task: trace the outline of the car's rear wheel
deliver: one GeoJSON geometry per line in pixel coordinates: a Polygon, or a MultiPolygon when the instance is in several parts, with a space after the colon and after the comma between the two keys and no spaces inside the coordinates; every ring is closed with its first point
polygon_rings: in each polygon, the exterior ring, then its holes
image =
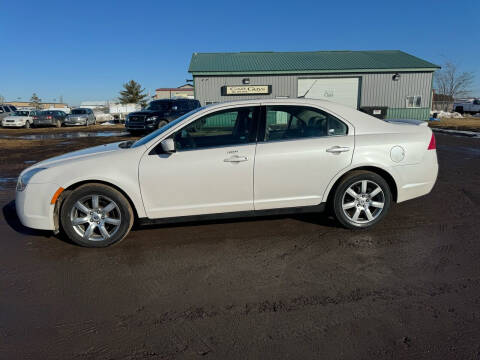
{"type": "Polygon", "coordinates": [[[333,199],[333,210],[338,221],[345,227],[351,229],[368,228],[378,223],[387,213],[392,200],[391,192],[388,183],[379,175],[375,173],[367,171],[353,171],[344,178],[337,187],[333,199]]]}
{"type": "Polygon", "coordinates": [[[91,247],[105,247],[118,242],[125,238],[129,232],[133,224],[134,218],[133,212],[129,202],[119,191],[103,184],[87,184],[79,187],[72,192],[64,202],[61,208],[60,217],[62,228],[65,233],[73,242],[82,246],[91,247]]]}

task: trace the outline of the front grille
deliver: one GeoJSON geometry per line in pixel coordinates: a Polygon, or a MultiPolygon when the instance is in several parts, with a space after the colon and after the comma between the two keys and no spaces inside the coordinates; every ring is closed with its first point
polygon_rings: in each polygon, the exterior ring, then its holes
{"type": "Polygon", "coordinates": [[[131,122],[125,126],[127,127],[125,128],[130,129],[145,129],[145,126],[142,124],[132,124],[131,122]]]}
{"type": "Polygon", "coordinates": [[[136,123],[140,122],[144,122],[145,118],[145,116],[142,116],[137,115],[133,116],[129,116],[129,122],[136,122],[136,123]]]}

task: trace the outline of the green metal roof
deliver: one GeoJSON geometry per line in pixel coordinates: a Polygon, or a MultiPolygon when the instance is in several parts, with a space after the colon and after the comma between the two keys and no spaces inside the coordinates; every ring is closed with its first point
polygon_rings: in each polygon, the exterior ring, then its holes
{"type": "Polygon", "coordinates": [[[246,73],[250,74],[257,73],[300,73],[323,72],[360,72],[393,70],[398,71],[407,70],[432,71],[441,67],[414,56],[398,50],[386,50],[382,51],[326,51],[304,52],[250,52],[228,53],[193,53],[188,72],[195,74],[237,74],[246,73]]]}

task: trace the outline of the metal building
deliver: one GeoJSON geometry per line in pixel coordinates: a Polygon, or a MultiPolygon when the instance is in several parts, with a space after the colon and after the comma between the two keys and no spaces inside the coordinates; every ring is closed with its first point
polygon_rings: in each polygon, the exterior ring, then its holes
{"type": "Polygon", "coordinates": [[[193,76],[196,99],[203,105],[220,102],[243,99],[280,98],[294,98],[301,97],[323,99],[341,103],[370,113],[378,117],[395,118],[428,119],[431,106],[433,73],[439,66],[401,51],[329,51],[307,52],[251,52],[229,53],[194,53],[190,63],[189,71],[193,76]]]}

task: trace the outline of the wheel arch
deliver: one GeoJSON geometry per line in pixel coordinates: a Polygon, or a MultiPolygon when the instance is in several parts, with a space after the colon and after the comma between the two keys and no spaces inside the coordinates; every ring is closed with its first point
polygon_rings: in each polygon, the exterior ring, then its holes
{"type": "Polygon", "coordinates": [[[380,167],[367,165],[369,166],[361,166],[353,168],[350,168],[344,172],[339,175],[333,183],[328,190],[327,201],[326,199],[327,204],[331,204],[336,189],[342,180],[349,174],[354,171],[362,170],[371,172],[375,173],[383,178],[387,183],[390,189],[392,196],[393,201],[397,201],[398,194],[398,190],[396,182],[393,176],[386,170],[380,167]]]}
{"type": "Polygon", "coordinates": [[[55,229],[58,230],[59,228],[59,220],[60,210],[63,203],[70,193],[79,187],[86,184],[100,184],[108,186],[118,191],[126,198],[130,205],[132,209],[135,221],[140,217],[137,209],[131,197],[122,189],[116,185],[110,182],[102,180],[84,180],[71,184],[63,190],[61,194],[57,200],[55,204],[54,213],[54,221],[55,229]]]}

